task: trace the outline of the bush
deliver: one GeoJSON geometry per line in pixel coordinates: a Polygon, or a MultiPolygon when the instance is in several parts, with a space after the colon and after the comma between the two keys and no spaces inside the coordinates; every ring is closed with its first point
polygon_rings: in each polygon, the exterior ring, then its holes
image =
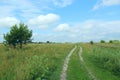
{"type": "Polygon", "coordinates": [[[105,41],[103,40],[101,40],[100,43],[105,43],[105,41]]]}
{"type": "Polygon", "coordinates": [[[112,39],[111,41],[110,39],[109,43],[113,43],[112,39]]]}
{"type": "Polygon", "coordinates": [[[94,44],[94,42],[92,41],[90,41],[90,44],[94,44]]]}

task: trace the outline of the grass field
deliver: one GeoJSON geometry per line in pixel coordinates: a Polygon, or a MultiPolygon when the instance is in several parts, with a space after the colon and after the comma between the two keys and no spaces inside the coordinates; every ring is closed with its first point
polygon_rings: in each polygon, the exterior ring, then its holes
{"type": "MultiPolygon", "coordinates": [[[[0,44],[0,80],[60,80],[60,76],[64,62],[65,59],[68,54],[75,45],[75,44],[69,44],[71,43],[67,44],[30,44],[23,46],[23,49],[19,49],[7,48],[2,44],[0,44]]],[[[120,78],[120,44],[97,43],[92,45],[87,43],[82,44],[81,42],[81,44],[77,44],[76,43],[77,48],[76,49],[70,58],[69,64],[68,65],[67,76],[66,80],[92,80],[85,66],[87,66],[97,79],[98,80],[119,80],[120,78]],[[81,62],[78,54],[80,49],[81,46],[82,48],[82,56],[84,60],[85,64],[84,66],[83,63],[84,62],[81,62]]]]}
{"type": "Polygon", "coordinates": [[[83,48],[83,56],[85,60],[85,61],[87,64],[87,66],[89,66],[95,75],[99,80],[119,80],[120,78],[120,48],[119,44],[115,45],[116,44],[102,44],[98,43],[100,44],[89,45],[91,44],[85,44],[81,45],[83,48]]]}
{"type": "Polygon", "coordinates": [[[63,63],[64,59],[69,52],[73,47],[75,45],[71,44],[29,44],[25,46],[24,47],[21,51],[21,49],[9,49],[5,48],[1,43],[0,48],[0,80],[43,80],[41,79],[48,80],[58,80],[59,78],[59,77],[63,63]]]}

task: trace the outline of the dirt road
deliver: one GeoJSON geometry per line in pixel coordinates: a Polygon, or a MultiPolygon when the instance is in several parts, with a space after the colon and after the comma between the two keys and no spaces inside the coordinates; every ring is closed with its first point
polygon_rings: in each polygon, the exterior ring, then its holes
{"type": "Polygon", "coordinates": [[[66,70],[67,72],[68,65],[71,55],[72,55],[76,48],[76,45],[70,52],[66,58],[64,62],[64,63],[62,71],[60,78],[60,80],[66,80],[66,75],[67,77],[66,70]]]}
{"type": "Polygon", "coordinates": [[[98,80],[93,74],[91,70],[87,67],[82,56],[82,48],[80,46],[80,50],[78,54],[79,54],[80,61],[81,61],[83,65],[87,70],[89,75],[92,80],[98,80]]]}

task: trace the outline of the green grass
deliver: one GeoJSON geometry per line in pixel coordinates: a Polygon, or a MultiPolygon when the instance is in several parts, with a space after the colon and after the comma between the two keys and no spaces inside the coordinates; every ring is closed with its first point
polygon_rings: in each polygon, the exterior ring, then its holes
{"type": "Polygon", "coordinates": [[[23,47],[23,49],[19,49],[5,48],[4,45],[0,44],[0,76],[0,80],[39,80],[43,79],[52,80],[58,80],[60,77],[60,75],[64,61],[64,60],[66,56],[73,47],[75,45],[71,44],[29,44],[23,47]]]}
{"type": "MultiPolygon", "coordinates": [[[[30,44],[23,46],[23,49],[19,49],[7,48],[2,44],[0,44],[0,80],[43,80],[41,79],[50,80],[59,80],[63,65],[66,57],[70,51],[75,45],[73,44],[30,44]]],[[[104,43],[106,44],[92,44],[94,45],[86,44],[80,44],[75,51],[71,57],[70,61],[68,65],[67,76],[67,80],[91,80],[87,71],[84,66],[80,61],[78,54],[79,48],[79,46],[82,46],[83,50],[82,55],[86,65],[92,72],[96,77],[99,80],[119,80],[120,78],[120,44],[110,44],[104,43]]]]}
{"type": "Polygon", "coordinates": [[[106,45],[103,46],[103,43],[101,47],[100,44],[96,46],[95,44],[93,45],[88,44],[84,44],[82,45],[83,49],[83,56],[86,63],[88,67],[92,70],[96,77],[100,80],[119,80],[120,78],[120,48],[116,47],[117,48],[111,48],[111,46],[108,46],[108,43],[106,48],[106,45]]]}
{"type": "Polygon", "coordinates": [[[67,80],[91,80],[87,71],[84,66],[80,61],[79,55],[78,54],[80,46],[79,48],[78,46],[76,50],[71,57],[70,61],[68,67],[69,65],[67,73],[67,80]]]}

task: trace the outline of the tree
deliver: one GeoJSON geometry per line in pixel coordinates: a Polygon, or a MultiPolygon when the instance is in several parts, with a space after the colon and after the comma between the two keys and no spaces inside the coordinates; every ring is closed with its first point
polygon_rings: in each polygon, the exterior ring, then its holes
{"type": "Polygon", "coordinates": [[[103,40],[99,41],[102,43],[105,43],[105,41],[103,40]]]}
{"type": "Polygon", "coordinates": [[[111,41],[110,39],[109,43],[113,43],[112,39],[111,41]]]}
{"type": "Polygon", "coordinates": [[[90,44],[94,44],[94,42],[92,41],[90,41],[90,44]]]}
{"type": "Polygon", "coordinates": [[[25,44],[31,41],[32,34],[32,30],[29,30],[27,25],[24,25],[24,23],[20,23],[19,26],[19,28],[17,25],[13,25],[10,30],[10,32],[4,35],[4,39],[5,39],[4,43],[10,45],[11,45],[15,48],[18,44],[21,49],[24,42],[24,44],[25,44]]]}
{"type": "Polygon", "coordinates": [[[46,43],[50,43],[50,41],[46,41],[46,43]]]}

